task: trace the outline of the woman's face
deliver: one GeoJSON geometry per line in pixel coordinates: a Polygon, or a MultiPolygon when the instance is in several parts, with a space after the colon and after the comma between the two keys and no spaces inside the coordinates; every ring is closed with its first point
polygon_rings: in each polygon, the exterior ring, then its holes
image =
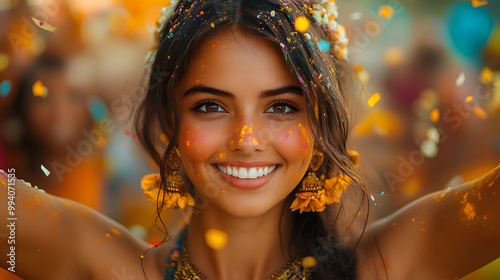
{"type": "Polygon", "coordinates": [[[236,31],[224,31],[208,40],[200,47],[188,66],[186,75],[176,88],[176,95],[180,103],[181,120],[178,146],[183,166],[189,178],[199,192],[207,198],[212,206],[238,217],[252,217],[260,215],[281,204],[286,196],[296,187],[307,170],[312,154],[314,143],[308,124],[305,101],[298,80],[290,71],[280,53],[271,43],[259,38],[236,31]]]}

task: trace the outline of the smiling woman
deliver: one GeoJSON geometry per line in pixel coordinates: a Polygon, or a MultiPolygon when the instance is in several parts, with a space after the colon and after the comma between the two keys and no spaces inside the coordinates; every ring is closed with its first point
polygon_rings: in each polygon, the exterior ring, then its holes
{"type": "MultiPolygon", "coordinates": [[[[357,211],[351,214],[365,222],[363,229],[343,235],[338,221],[353,222],[343,210],[344,202],[356,198],[341,194],[348,188],[357,188],[363,192],[359,207],[368,202],[364,184],[355,170],[360,161],[357,152],[346,149],[349,126],[350,68],[345,60],[347,53],[345,31],[336,21],[338,16],[334,1],[233,0],[229,1],[175,1],[161,12],[155,48],[149,55],[148,87],[144,99],[134,112],[135,130],[143,147],[159,167],[159,173],[143,176],[141,184],[147,197],[156,204],[158,219],[164,208],[191,209],[189,222],[176,237],[152,246],[132,235],[127,229],[101,214],[75,202],[46,194],[9,174],[1,173],[0,179],[5,187],[0,198],[0,205],[8,205],[16,194],[15,247],[0,241],[3,251],[14,252],[16,274],[26,279],[138,279],[222,279],[453,279],[461,277],[499,257],[500,248],[500,165],[481,178],[444,191],[427,195],[382,220],[367,225],[368,212],[364,217],[357,211]]],[[[0,255],[1,266],[8,269],[8,254],[0,255]]],[[[0,220],[13,219],[3,206],[0,220]]],[[[9,235],[4,226],[0,234],[9,235]]]]}

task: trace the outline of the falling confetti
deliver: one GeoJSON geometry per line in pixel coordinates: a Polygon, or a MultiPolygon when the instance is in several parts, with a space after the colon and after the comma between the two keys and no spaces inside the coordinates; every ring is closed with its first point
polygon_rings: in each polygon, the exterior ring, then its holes
{"type": "Polygon", "coordinates": [[[0,93],[1,97],[6,97],[10,92],[12,88],[12,82],[9,80],[5,80],[0,83],[0,93]]]}
{"type": "Polygon", "coordinates": [[[97,144],[99,148],[103,148],[105,145],[105,139],[101,137],[101,139],[100,137],[97,141],[97,144]]]}
{"type": "Polygon", "coordinates": [[[370,198],[373,200],[371,201],[375,201],[375,199],[373,195],[370,195],[370,198]]]}
{"type": "Polygon", "coordinates": [[[488,118],[486,113],[483,109],[478,106],[475,106],[474,111],[475,114],[480,117],[484,119],[488,118]]]}
{"type": "Polygon", "coordinates": [[[36,96],[41,96],[45,95],[47,91],[46,87],[44,87],[43,83],[39,80],[35,82],[32,87],[33,95],[36,96]]]}
{"type": "Polygon", "coordinates": [[[213,22],[212,24],[211,22],[211,27],[214,28],[215,27],[213,22]]]}
{"type": "Polygon", "coordinates": [[[382,191],[380,195],[383,195],[385,191],[382,191]]]}
{"type": "Polygon", "coordinates": [[[329,50],[330,46],[330,45],[326,40],[322,39],[318,42],[318,48],[323,51],[326,52],[329,50]]]}
{"type": "Polygon", "coordinates": [[[92,116],[94,120],[98,122],[107,117],[108,114],[106,106],[103,101],[99,98],[97,97],[93,97],[89,102],[88,106],[92,116]]]}
{"type": "Polygon", "coordinates": [[[421,151],[423,155],[429,158],[432,158],[436,156],[438,152],[438,148],[436,143],[431,140],[426,139],[428,140],[423,141],[420,147],[421,151]]]}
{"type": "Polygon", "coordinates": [[[435,123],[439,120],[440,114],[438,109],[436,108],[432,110],[430,117],[431,117],[431,121],[435,123]]]}
{"type": "Polygon", "coordinates": [[[39,20],[33,17],[31,17],[34,22],[35,22],[37,26],[43,29],[54,33],[56,32],[58,28],[51,25],[45,22],[39,20]]]}
{"type": "Polygon", "coordinates": [[[317,264],[317,260],[315,258],[311,256],[307,256],[302,259],[302,266],[307,269],[310,268],[315,267],[317,264]]]}
{"type": "Polygon", "coordinates": [[[473,99],[473,97],[471,96],[467,96],[466,99],[467,104],[468,103],[472,101],[473,99]]]}
{"type": "Polygon", "coordinates": [[[273,11],[275,10],[271,11],[270,15],[273,17],[275,17],[275,11],[273,11]]]}
{"type": "Polygon", "coordinates": [[[45,174],[47,177],[50,173],[50,171],[45,168],[44,165],[41,165],[41,168],[42,170],[45,174]]]}
{"type": "Polygon", "coordinates": [[[481,76],[480,78],[482,82],[486,84],[491,82],[493,78],[493,74],[492,70],[486,67],[482,69],[481,76]]]}
{"type": "Polygon", "coordinates": [[[471,0],[472,6],[474,7],[478,7],[488,4],[488,1],[486,0],[471,0]]]}
{"type": "Polygon", "coordinates": [[[456,81],[456,86],[458,87],[463,85],[465,81],[465,74],[462,72],[461,72],[458,77],[456,81]]]}
{"type": "Polygon", "coordinates": [[[378,10],[378,14],[382,19],[387,20],[391,19],[392,18],[394,14],[394,10],[391,6],[387,5],[382,5],[378,10]]]}
{"type": "Polygon", "coordinates": [[[354,13],[353,13],[350,15],[350,19],[353,20],[357,20],[361,19],[362,15],[362,13],[360,12],[356,12],[354,13]]]}
{"type": "Polygon", "coordinates": [[[404,54],[403,50],[399,47],[392,47],[387,49],[384,53],[384,60],[387,66],[392,67],[399,65],[403,62],[404,54]]]}
{"type": "Polygon", "coordinates": [[[130,130],[129,129],[125,129],[124,133],[125,133],[126,136],[129,136],[130,134],[130,130]]]}
{"type": "Polygon", "coordinates": [[[8,55],[4,53],[0,53],[0,71],[2,71],[6,69],[7,69],[7,68],[9,64],[9,57],[8,55]]]}
{"type": "Polygon", "coordinates": [[[380,94],[378,93],[373,94],[370,98],[369,97],[368,104],[370,108],[374,106],[380,99],[380,94]]]}
{"type": "Polygon", "coordinates": [[[309,20],[305,17],[303,16],[299,16],[295,21],[295,27],[298,32],[304,32],[309,28],[310,24],[309,20]]]}
{"type": "Polygon", "coordinates": [[[225,232],[220,230],[214,229],[210,229],[206,231],[205,235],[205,239],[208,246],[215,250],[219,250],[223,248],[227,244],[228,238],[228,234],[225,232]]]}
{"type": "Polygon", "coordinates": [[[364,67],[363,67],[359,65],[354,65],[353,68],[355,72],[359,72],[364,71],[364,67]]]}

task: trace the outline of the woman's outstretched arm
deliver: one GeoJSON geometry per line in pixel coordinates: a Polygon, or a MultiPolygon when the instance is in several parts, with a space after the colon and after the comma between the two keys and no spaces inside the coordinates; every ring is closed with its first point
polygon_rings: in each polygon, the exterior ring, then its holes
{"type": "Polygon", "coordinates": [[[376,259],[374,268],[382,279],[388,275],[390,279],[458,279],[500,257],[500,165],[478,179],[443,191],[432,193],[421,198],[404,207],[393,214],[375,223],[368,228],[361,247],[360,261],[372,262],[376,259]]]}
{"type": "Polygon", "coordinates": [[[77,236],[71,221],[73,215],[69,209],[72,202],[51,195],[27,185],[22,181],[15,179],[12,172],[7,174],[0,172],[0,220],[2,224],[0,228],[0,267],[10,271],[24,279],[62,279],[66,277],[73,277],[86,274],[79,266],[78,251],[71,248],[78,248],[78,243],[72,242],[77,236]]]}

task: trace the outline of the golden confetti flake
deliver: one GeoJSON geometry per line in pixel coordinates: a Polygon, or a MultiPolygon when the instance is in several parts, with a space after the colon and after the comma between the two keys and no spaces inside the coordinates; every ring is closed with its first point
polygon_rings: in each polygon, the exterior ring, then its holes
{"type": "Polygon", "coordinates": [[[304,32],[309,28],[310,24],[309,20],[305,17],[303,16],[299,16],[295,21],[295,27],[298,32],[304,32]]]}
{"type": "Polygon", "coordinates": [[[493,79],[493,74],[492,70],[487,67],[486,67],[482,69],[481,76],[480,78],[482,82],[486,84],[491,82],[493,79]]]}
{"type": "Polygon", "coordinates": [[[101,137],[101,139],[100,137],[97,141],[97,144],[99,148],[103,148],[105,145],[105,139],[101,137]]]}
{"type": "Polygon", "coordinates": [[[439,120],[440,114],[438,109],[436,108],[434,109],[433,109],[430,115],[431,119],[431,121],[435,123],[439,120]]]}
{"type": "Polygon", "coordinates": [[[364,71],[364,68],[362,66],[358,65],[354,65],[353,68],[355,71],[355,72],[359,72],[364,71]]]}
{"type": "Polygon", "coordinates": [[[478,7],[488,4],[488,1],[486,0],[471,0],[472,6],[474,7],[478,7]]]}
{"type": "Polygon", "coordinates": [[[486,113],[483,109],[478,106],[475,106],[474,111],[475,114],[480,117],[484,119],[488,118],[486,113]]]}
{"type": "Polygon", "coordinates": [[[317,264],[317,260],[315,258],[311,256],[307,256],[302,259],[302,266],[307,269],[310,268],[315,267],[317,264]]]}
{"type": "Polygon", "coordinates": [[[380,99],[380,94],[378,93],[373,94],[370,98],[369,97],[368,104],[370,108],[374,106],[380,99]]]}
{"type": "Polygon", "coordinates": [[[468,103],[472,101],[473,99],[473,97],[471,96],[467,96],[466,99],[467,104],[468,103]]]}
{"type": "Polygon", "coordinates": [[[387,49],[384,53],[384,60],[387,66],[392,67],[400,65],[403,61],[404,55],[404,51],[399,47],[392,47],[387,49]]]}
{"type": "Polygon", "coordinates": [[[56,32],[58,28],[51,25],[45,22],[39,20],[33,17],[31,17],[34,22],[35,22],[37,26],[43,29],[54,33],[56,32]]]}
{"type": "Polygon", "coordinates": [[[113,228],[110,228],[111,231],[115,234],[119,236],[122,234],[117,230],[113,228]]]}
{"type": "Polygon", "coordinates": [[[34,97],[35,96],[41,96],[45,94],[46,93],[46,89],[40,80],[38,80],[38,81],[34,83],[33,87],[32,88],[34,97]]]}
{"type": "Polygon", "coordinates": [[[208,246],[215,250],[219,250],[223,248],[224,248],[227,243],[228,239],[228,234],[224,231],[219,230],[215,229],[210,229],[206,231],[205,235],[205,239],[208,246]]]}
{"type": "Polygon", "coordinates": [[[462,72],[461,72],[456,80],[456,86],[458,87],[463,85],[465,81],[465,74],[462,72]]]}
{"type": "Polygon", "coordinates": [[[211,23],[211,27],[214,28],[214,23],[211,23]]]}
{"type": "Polygon", "coordinates": [[[394,10],[391,6],[387,5],[382,5],[378,10],[378,14],[382,19],[387,20],[391,19],[392,18],[394,14],[394,10]]]}
{"type": "Polygon", "coordinates": [[[6,69],[7,69],[10,60],[8,55],[4,53],[0,53],[0,71],[2,71],[6,69]]]}

